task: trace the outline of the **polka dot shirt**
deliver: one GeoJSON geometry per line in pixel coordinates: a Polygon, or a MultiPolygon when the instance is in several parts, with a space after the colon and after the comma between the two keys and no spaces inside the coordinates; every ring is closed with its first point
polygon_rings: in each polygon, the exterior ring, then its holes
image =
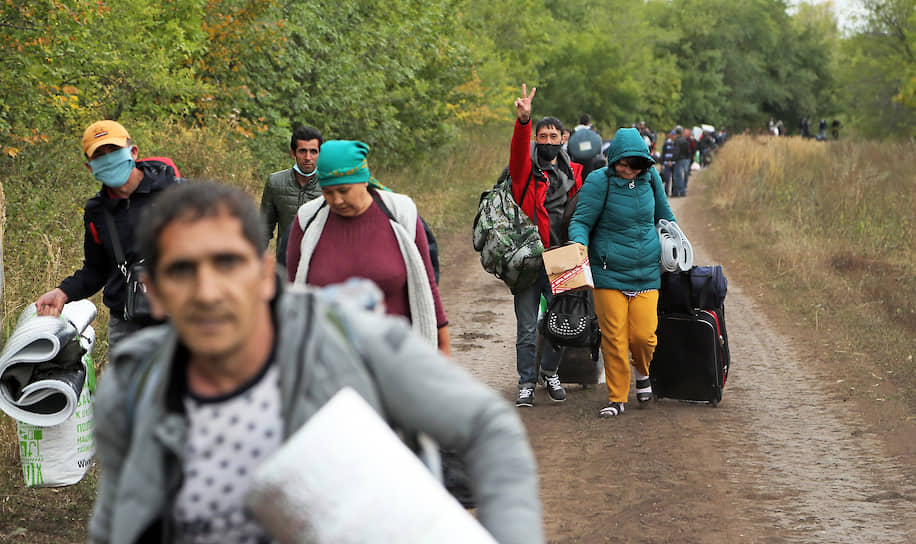
{"type": "Polygon", "coordinates": [[[176,499],[173,514],[176,530],[176,542],[193,544],[226,543],[269,543],[271,540],[244,507],[245,496],[253,471],[282,444],[282,425],[278,371],[276,365],[268,364],[263,372],[238,391],[222,397],[205,399],[186,392],[183,400],[189,423],[187,442],[184,449],[183,484],[176,499]]]}

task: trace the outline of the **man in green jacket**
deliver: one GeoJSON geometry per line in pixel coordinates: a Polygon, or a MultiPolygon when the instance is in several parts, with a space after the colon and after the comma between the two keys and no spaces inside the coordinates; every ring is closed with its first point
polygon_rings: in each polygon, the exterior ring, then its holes
{"type": "Polygon", "coordinates": [[[277,228],[277,258],[280,263],[285,263],[285,255],[280,255],[281,242],[288,233],[292,220],[301,205],[322,195],[317,182],[317,160],[323,140],[322,134],[315,127],[306,126],[295,129],[290,142],[290,153],[296,162],[292,168],[270,174],[262,195],[260,211],[265,223],[268,243],[277,228]]]}
{"type": "MultiPolygon", "coordinates": [[[[90,528],[90,542],[263,542],[271,537],[244,506],[255,469],[342,388],[352,388],[404,437],[429,436],[444,449],[455,450],[466,465],[477,509],[477,518],[499,543],[539,544],[544,542],[535,460],[519,417],[505,400],[438,353],[432,345],[411,331],[405,320],[358,310],[291,285],[285,292],[268,253],[257,208],[243,191],[226,185],[194,183],[166,191],[157,202],[157,213],[145,215],[138,232],[138,245],[149,266],[148,289],[155,313],[170,317],[166,325],[144,329],[117,346],[99,383],[95,404],[97,456],[102,473],[90,528]]],[[[321,466],[303,466],[302,471],[322,470],[321,466]]]]}

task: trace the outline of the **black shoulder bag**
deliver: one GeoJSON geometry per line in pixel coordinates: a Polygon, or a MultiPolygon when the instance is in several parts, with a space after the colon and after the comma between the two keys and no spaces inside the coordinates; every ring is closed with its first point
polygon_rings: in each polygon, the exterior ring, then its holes
{"type": "Polygon", "coordinates": [[[601,337],[601,332],[597,317],[595,313],[591,290],[583,290],[562,293],[553,296],[540,323],[540,330],[543,335],[557,349],[563,346],[591,348],[592,360],[597,360],[601,337]]]}
{"type": "Polygon", "coordinates": [[[144,260],[140,259],[133,263],[129,263],[125,256],[114,221],[108,210],[103,209],[117,261],[117,266],[124,277],[125,287],[124,305],[122,319],[142,325],[150,325],[162,322],[153,317],[150,304],[146,294],[146,289],[142,282],[140,277],[145,269],[144,260]]]}

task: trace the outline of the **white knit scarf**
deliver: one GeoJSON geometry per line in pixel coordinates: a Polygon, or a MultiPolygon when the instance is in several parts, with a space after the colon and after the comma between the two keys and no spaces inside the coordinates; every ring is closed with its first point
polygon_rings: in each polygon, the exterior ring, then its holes
{"type": "MultiPolygon", "coordinates": [[[[389,221],[395,234],[406,267],[409,308],[411,316],[412,328],[435,346],[438,344],[438,335],[436,315],[431,287],[424,263],[415,242],[417,219],[416,205],[408,196],[387,191],[379,191],[375,192],[386,205],[396,220],[389,221]]],[[[322,233],[330,212],[328,206],[322,206],[324,198],[317,198],[301,206],[297,213],[300,226],[305,226],[313,216],[314,218],[302,237],[300,259],[294,283],[305,285],[311,258],[322,233]]]]}

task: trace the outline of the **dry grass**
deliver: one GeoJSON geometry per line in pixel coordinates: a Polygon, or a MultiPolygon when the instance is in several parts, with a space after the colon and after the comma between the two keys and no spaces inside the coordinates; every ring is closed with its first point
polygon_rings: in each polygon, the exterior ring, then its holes
{"type": "MultiPolygon", "coordinates": [[[[875,379],[893,383],[892,388],[881,388],[907,405],[911,414],[916,406],[916,375],[913,358],[916,353],[916,231],[912,212],[916,209],[916,179],[911,166],[916,158],[916,144],[904,143],[819,142],[794,138],[768,138],[736,137],[725,146],[704,175],[710,187],[711,212],[735,249],[741,250],[744,271],[768,289],[789,312],[813,325],[817,337],[812,339],[828,357],[859,362],[871,371],[845,377],[865,396],[872,394],[875,379]]],[[[882,400],[883,393],[874,393],[872,400],[882,400]]]]}

